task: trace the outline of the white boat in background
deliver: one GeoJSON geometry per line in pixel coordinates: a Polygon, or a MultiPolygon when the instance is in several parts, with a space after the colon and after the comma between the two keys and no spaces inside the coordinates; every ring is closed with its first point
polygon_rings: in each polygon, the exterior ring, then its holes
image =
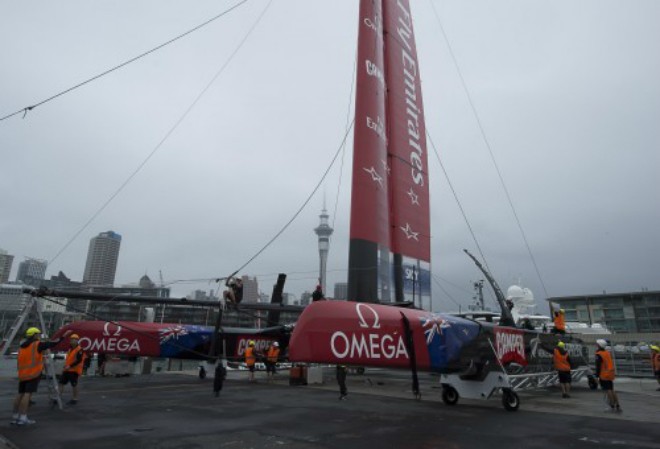
{"type": "MultiPolygon", "coordinates": [[[[526,326],[530,330],[536,330],[544,332],[550,332],[554,327],[553,319],[547,315],[538,314],[534,313],[536,305],[532,291],[530,289],[516,285],[512,285],[507,290],[506,300],[512,304],[511,312],[517,326],[523,328],[526,326]]],[[[566,322],[566,329],[568,333],[581,334],[606,335],[611,335],[611,332],[601,323],[566,322]]],[[[492,322],[498,322],[500,318],[500,313],[484,310],[477,310],[472,307],[471,311],[451,314],[479,321],[492,322]]]]}

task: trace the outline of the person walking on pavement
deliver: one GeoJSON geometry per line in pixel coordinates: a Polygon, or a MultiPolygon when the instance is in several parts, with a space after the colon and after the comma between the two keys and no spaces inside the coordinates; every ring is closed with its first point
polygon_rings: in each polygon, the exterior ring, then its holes
{"type": "MultiPolygon", "coordinates": [[[[652,351],[651,355],[652,359],[652,368],[655,376],[657,380],[658,384],[660,384],[660,347],[656,345],[651,345],[650,347],[652,351]]],[[[658,387],[656,391],[660,391],[660,387],[658,387]]]]}
{"type": "Polygon", "coordinates": [[[553,357],[553,365],[558,374],[558,378],[562,393],[562,398],[570,398],[571,378],[571,363],[568,352],[565,350],[565,342],[559,341],[554,350],[553,357]]]}
{"type": "Polygon", "coordinates": [[[223,360],[219,360],[216,365],[213,385],[213,389],[215,397],[219,397],[219,394],[223,387],[223,384],[227,374],[227,370],[225,366],[223,360]]]}
{"type": "Polygon", "coordinates": [[[26,339],[20,344],[17,360],[17,365],[19,381],[18,392],[13,404],[13,417],[11,424],[22,426],[26,425],[35,424],[35,421],[28,418],[27,414],[31,399],[32,394],[37,392],[44,365],[43,360],[44,352],[60,343],[72,331],[67,331],[62,337],[57,340],[41,342],[40,340],[41,330],[35,327],[29,327],[25,334],[26,339]]]}
{"type": "Polygon", "coordinates": [[[607,345],[607,341],[603,339],[598,339],[596,342],[597,346],[596,355],[596,375],[599,379],[601,387],[606,393],[609,410],[617,412],[622,412],[618,399],[618,396],[614,390],[613,386],[615,377],[615,370],[612,356],[609,351],[606,350],[607,345]]]}
{"type": "Polygon", "coordinates": [[[268,349],[266,361],[266,369],[267,377],[269,381],[273,381],[276,373],[276,364],[277,364],[280,352],[279,343],[275,341],[276,342],[272,342],[268,349]]]}
{"type": "Polygon", "coordinates": [[[346,400],[347,396],[346,378],[348,369],[346,365],[337,365],[336,370],[336,374],[337,380],[340,390],[340,395],[339,400],[346,400]]]}
{"type": "Polygon", "coordinates": [[[76,334],[72,334],[70,337],[70,348],[67,353],[62,373],[60,377],[59,384],[60,394],[63,394],[64,386],[70,382],[72,389],[72,398],[67,404],[74,405],[78,403],[78,381],[83,371],[85,355],[79,343],[80,337],[76,334]]]}
{"type": "Polygon", "coordinates": [[[247,347],[245,351],[245,362],[248,369],[249,370],[248,377],[249,382],[255,382],[255,369],[256,357],[257,355],[255,349],[255,344],[254,340],[250,340],[247,347]]]}

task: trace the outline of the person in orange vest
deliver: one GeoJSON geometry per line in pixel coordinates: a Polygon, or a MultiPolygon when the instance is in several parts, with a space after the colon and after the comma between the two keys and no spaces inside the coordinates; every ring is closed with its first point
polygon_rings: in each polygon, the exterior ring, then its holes
{"type": "Polygon", "coordinates": [[[566,331],[565,318],[565,313],[564,309],[560,309],[554,312],[554,319],[553,317],[554,327],[553,332],[563,335],[566,331]]]}
{"type": "Polygon", "coordinates": [[[277,364],[280,352],[279,343],[276,341],[271,343],[267,352],[266,363],[266,371],[268,380],[272,381],[276,372],[276,364],[277,364]]]}
{"type": "Polygon", "coordinates": [[[596,355],[596,375],[599,379],[601,387],[606,393],[609,407],[608,410],[619,412],[623,411],[620,406],[616,392],[614,391],[613,384],[615,377],[615,370],[613,358],[609,351],[606,350],[607,345],[607,341],[603,339],[598,339],[596,342],[597,346],[596,355]]]}
{"type": "MultiPolygon", "coordinates": [[[[652,368],[659,385],[660,383],[660,347],[656,345],[651,345],[650,347],[652,351],[651,355],[652,359],[652,368]]],[[[658,387],[656,391],[660,391],[660,387],[658,387]]]]}
{"type": "Polygon", "coordinates": [[[43,360],[44,352],[60,343],[72,331],[67,331],[62,337],[57,340],[49,341],[40,341],[41,330],[35,327],[29,327],[25,334],[26,339],[22,341],[19,347],[17,361],[17,365],[19,381],[18,394],[15,399],[13,405],[13,419],[10,424],[22,426],[36,423],[35,421],[28,418],[27,414],[31,399],[32,394],[37,392],[43,369],[43,360]]]}
{"type": "Polygon", "coordinates": [[[562,398],[570,398],[571,378],[571,363],[568,352],[565,350],[565,342],[559,341],[554,350],[553,359],[554,368],[558,373],[558,377],[562,393],[562,398]]]}
{"type": "Polygon", "coordinates": [[[250,382],[254,382],[255,378],[255,370],[256,356],[257,356],[255,348],[255,344],[254,340],[250,340],[247,347],[245,351],[245,362],[248,369],[249,370],[248,379],[250,382]]]}
{"type": "Polygon", "coordinates": [[[79,343],[80,337],[76,334],[72,334],[70,337],[70,348],[67,353],[62,373],[60,377],[59,384],[60,394],[63,394],[64,386],[70,382],[72,387],[72,399],[67,403],[74,406],[78,401],[78,382],[79,378],[82,374],[84,363],[85,355],[79,343]]]}

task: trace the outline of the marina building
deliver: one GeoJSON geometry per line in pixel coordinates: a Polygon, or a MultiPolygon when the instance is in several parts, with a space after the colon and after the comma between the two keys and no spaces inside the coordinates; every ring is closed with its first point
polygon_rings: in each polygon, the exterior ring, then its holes
{"type": "Polygon", "coordinates": [[[617,333],[660,333],[660,291],[643,291],[639,292],[621,293],[580,296],[552,297],[547,299],[565,309],[567,321],[577,321],[591,324],[599,323],[605,326],[611,331],[617,333]]]}

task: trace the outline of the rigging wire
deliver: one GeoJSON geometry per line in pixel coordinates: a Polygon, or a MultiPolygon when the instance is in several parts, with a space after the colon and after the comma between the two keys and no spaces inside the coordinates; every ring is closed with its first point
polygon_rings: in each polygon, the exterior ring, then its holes
{"type": "Polygon", "coordinates": [[[22,113],[24,119],[27,112],[83,86],[111,73],[167,46],[215,21],[246,3],[249,0],[243,0],[208,20],[185,32],[147,51],[124,62],[103,72],[77,84],[62,91],[35,104],[23,108],[17,111],[0,118],[0,121],[2,121],[22,113]]]}
{"type": "Polygon", "coordinates": [[[437,279],[435,274],[431,273],[432,278],[436,284],[449,299],[460,308],[461,304],[453,298],[453,297],[442,285],[437,279]]]}
{"type": "Polygon", "coordinates": [[[549,297],[546,287],[526,236],[507,187],[505,183],[501,172],[496,160],[489,141],[487,137],[479,116],[455,56],[453,50],[433,2],[429,0],[431,5],[437,22],[448,48],[451,57],[460,79],[463,88],[476,121],[479,130],[486,147],[490,155],[491,160],[494,166],[504,191],[527,250],[546,297],[549,297]]]}
{"type": "Polygon", "coordinates": [[[201,99],[227,67],[255,29],[269,8],[274,0],[270,0],[234,50],[224,63],[185,111],[160,141],[149,154],[105,202],[48,262],[50,266],[75,240],[107,207],[114,199],[142,169],[181,124],[201,99]]]}
{"type": "MultiPolygon", "coordinates": [[[[342,183],[342,179],[344,163],[345,152],[346,144],[346,138],[342,147],[342,154],[339,172],[339,178],[336,197],[334,210],[333,213],[332,228],[334,229],[337,213],[340,191],[342,183]]],[[[349,125],[350,113],[352,108],[353,100],[353,95],[354,87],[356,79],[357,61],[357,48],[356,51],[351,80],[351,84],[349,94],[349,99],[346,118],[346,129],[349,125]]]]}
{"type": "MultiPolygon", "coordinates": [[[[455,189],[443,164],[431,135],[427,128],[426,132],[429,142],[430,142],[437,160],[441,168],[456,202],[477,248],[485,266],[489,272],[490,271],[484,254],[469,220],[455,189]]],[[[498,304],[489,289],[489,297],[497,307],[498,304]]]]}
{"type": "Polygon", "coordinates": [[[304,209],[318,190],[336,161],[349,134],[354,124],[354,119],[347,129],[339,146],[326,170],[312,191],[300,207],[286,224],[259,250],[234,272],[235,274],[241,271],[268,248],[275,240],[281,236],[284,232],[295,220],[304,209]]]}

